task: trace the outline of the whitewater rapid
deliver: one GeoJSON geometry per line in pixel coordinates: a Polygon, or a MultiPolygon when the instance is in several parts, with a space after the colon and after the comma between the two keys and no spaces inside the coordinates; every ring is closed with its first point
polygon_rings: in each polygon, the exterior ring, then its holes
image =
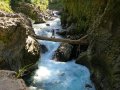
{"type": "MultiPolygon", "coordinates": [[[[95,90],[94,86],[91,81],[90,79],[90,75],[89,70],[85,67],[81,65],[75,64],[74,60],[67,62],[59,62],[52,60],[52,56],[54,55],[55,50],[59,47],[60,43],[59,42],[55,42],[39,40],[40,44],[45,45],[47,47],[48,51],[45,53],[41,53],[41,57],[38,63],[39,67],[37,71],[36,69],[35,75],[32,77],[34,81],[30,87],[31,90],[95,90]],[[85,85],[88,84],[92,86],[92,88],[86,88],[85,85]]],[[[35,24],[33,25],[35,32],[37,35],[41,35],[49,37],[51,37],[51,31],[53,28],[56,29],[61,29],[60,20],[61,19],[57,18],[56,19],[52,21],[48,21],[47,24],[50,24],[50,26],[46,26],[46,23],[42,24],[35,24]]],[[[57,35],[54,37],[59,38],[61,37],[57,35]]]]}

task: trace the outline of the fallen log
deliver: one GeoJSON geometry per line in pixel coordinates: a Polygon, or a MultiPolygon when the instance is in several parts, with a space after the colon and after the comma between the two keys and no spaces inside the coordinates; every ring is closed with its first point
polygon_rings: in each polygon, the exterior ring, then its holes
{"type": "Polygon", "coordinates": [[[85,45],[83,44],[88,44],[88,43],[87,39],[88,35],[86,35],[77,40],[64,39],[60,38],[51,38],[43,36],[34,35],[33,37],[37,39],[44,40],[57,42],[61,42],[73,44],[80,44],[85,45]]]}

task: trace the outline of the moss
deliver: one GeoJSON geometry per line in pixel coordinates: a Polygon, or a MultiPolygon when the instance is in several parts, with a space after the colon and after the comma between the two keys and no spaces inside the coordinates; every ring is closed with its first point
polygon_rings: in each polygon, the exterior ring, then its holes
{"type": "Polygon", "coordinates": [[[1,0],[0,3],[0,10],[12,13],[13,12],[10,6],[10,0],[1,0]]]}
{"type": "Polygon", "coordinates": [[[62,0],[65,6],[64,7],[64,12],[66,12],[69,14],[62,18],[66,20],[67,23],[71,22],[73,19],[73,17],[76,18],[76,21],[78,29],[74,32],[80,31],[80,33],[87,33],[89,36],[89,41],[90,43],[88,51],[89,56],[90,57],[86,58],[87,55],[86,55],[80,58],[84,61],[88,61],[84,59],[86,59],[90,60],[90,63],[92,67],[92,71],[95,75],[97,78],[95,79],[99,81],[99,83],[98,85],[102,87],[102,88],[98,90],[115,90],[119,89],[118,83],[119,85],[120,81],[120,69],[119,71],[120,65],[120,58],[118,61],[117,59],[120,55],[120,32],[119,28],[120,24],[120,16],[119,18],[120,10],[120,0],[62,0]],[[69,17],[69,20],[65,19],[69,17]]]}
{"type": "Polygon", "coordinates": [[[22,13],[26,15],[32,19],[36,21],[34,22],[45,22],[44,19],[45,18],[42,18],[45,13],[46,10],[48,6],[48,0],[11,0],[11,6],[14,11],[18,13],[22,13]],[[41,14],[42,12],[42,16],[41,14]]]}
{"type": "Polygon", "coordinates": [[[86,33],[88,29],[88,27],[90,27],[92,23],[97,17],[97,15],[102,13],[104,11],[104,7],[106,4],[106,0],[68,0],[70,1],[66,0],[62,0],[62,2],[64,6],[64,12],[67,12],[69,16],[61,15],[63,16],[62,20],[63,19],[69,18],[69,20],[67,20],[67,23],[73,23],[74,20],[76,24],[77,22],[77,28],[78,28],[75,32],[79,30],[80,33],[86,34],[86,33]]]}
{"type": "Polygon", "coordinates": [[[77,58],[76,63],[83,65],[89,68],[90,70],[91,68],[90,62],[88,58],[87,51],[85,52],[80,53],[79,57],[77,58]]]}
{"type": "Polygon", "coordinates": [[[9,42],[10,42],[10,38],[9,35],[5,35],[7,36],[0,36],[0,41],[1,41],[6,44],[9,42]]]}
{"type": "Polygon", "coordinates": [[[48,5],[48,0],[33,0],[32,3],[37,6],[39,7],[39,9],[43,11],[47,9],[48,5]]]}
{"type": "Polygon", "coordinates": [[[54,10],[61,10],[63,6],[62,2],[60,1],[62,0],[58,0],[55,2],[50,2],[49,0],[49,9],[54,10]]]}
{"type": "Polygon", "coordinates": [[[19,3],[24,3],[22,2],[27,3],[34,5],[36,7],[40,7],[38,8],[42,11],[45,11],[48,7],[48,2],[49,4],[48,0],[11,0],[11,6],[15,7],[18,6],[19,3]]]}

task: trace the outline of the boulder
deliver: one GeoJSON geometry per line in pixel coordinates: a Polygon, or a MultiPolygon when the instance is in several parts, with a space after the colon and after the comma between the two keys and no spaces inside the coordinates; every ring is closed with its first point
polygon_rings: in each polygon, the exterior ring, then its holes
{"type": "Polygon", "coordinates": [[[57,61],[61,61],[65,62],[70,60],[72,50],[73,46],[67,43],[61,43],[61,44],[57,50],[56,49],[55,54],[53,58],[57,61]]]}
{"type": "Polygon", "coordinates": [[[28,88],[25,84],[25,82],[21,79],[16,78],[16,72],[12,71],[4,70],[0,70],[0,90],[28,90],[28,88]]]}
{"type": "Polygon", "coordinates": [[[45,45],[41,44],[40,46],[41,48],[41,52],[44,53],[48,51],[47,47],[45,45]]]}
{"type": "MultiPolygon", "coordinates": [[[[76,34],[75,30],[77,30],[77,27],[75,23],[72,23],[69,27],[64,29],[60,32],[57,34],[64,35],[72,35],[76,34]]],[[[78,34],[78,33],[77,32],[77,34],[78,34]]]]}
{"type": "Polygon", "coordinates": [[[10,70],[17,71],[22,68],[23,68],[28,65],[30,67],[31,67],[36,64],[40,55],[40,49],[39,44],[36,39],[30,36],[31,35],[35,34],[32,27],[30,20],[25,17],[24,15],[20,14],[9,14],[4,12],[0,12],[0,69],[5,69],[10,70]]]}
{"type": "Polygon", "coordinates": [[[16,12],[18,13],[22,13],[29,17],[30,18],[34,20],[35,20],[35,24],[44,23],[46,22],[45,17],[45,13],[41,11],[40,10],[39,8],[41,7],[37,6],[36,6],[32,4],[23,2],[20,2],[16,5],[12,5],[12,9],[16,12]]]}

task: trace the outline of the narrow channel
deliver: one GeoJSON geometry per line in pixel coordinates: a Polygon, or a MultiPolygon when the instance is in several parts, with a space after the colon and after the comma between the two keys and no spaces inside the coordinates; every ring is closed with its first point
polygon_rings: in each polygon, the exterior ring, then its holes
{"type": "MultiPolygon", "coordinates": [[[[60,44],[60,42],[53,42],[49,41],[39,40],[39,43],[47,47],[48,50],[44,53],[41,53],[41,58],[40,58],[38,63],[39,67],[36,71],[34,76],[32,77],[34,81],[30,87],[31,90],[95,90],[94,86],[90,79],[90,75],[89,71],[85,66],[79,65],[74,62],[74,60],[72,60],[68,62],[60,62],[53,60],[52,61],[52,57],[59,46],[60,44]],[[91,87],[86,87],[86,85],[89,85],[93,87],[89,88],[91,87]]],[[[46,22],[48,23],[37,24],[33,24],[34,29],[36,34],[39,35],[48,36],[46,37],[51,37],[52,34],[51,31],[53,28],[61,30],[61,26],[60,19],[58,16],[57,18],[51,21],[46,22]],[[48,26],[45,24],[49,24],[48,26]]],[[[56,34],[55,37],[56,38],[61,38],[60,36],[56,34]]]]}

